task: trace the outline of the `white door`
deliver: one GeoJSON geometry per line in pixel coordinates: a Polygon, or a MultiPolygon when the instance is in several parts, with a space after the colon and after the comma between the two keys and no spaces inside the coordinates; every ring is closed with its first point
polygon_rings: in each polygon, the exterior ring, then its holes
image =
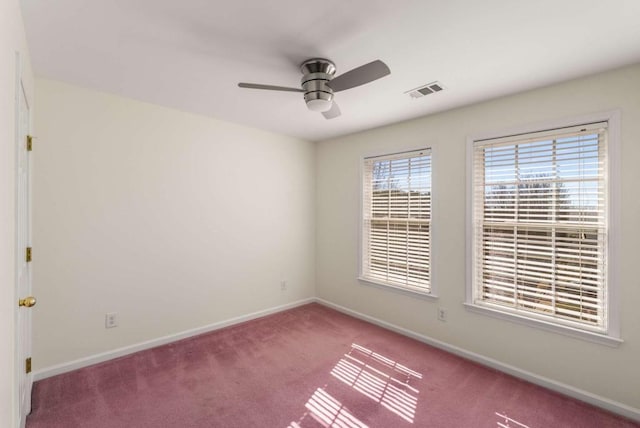
{"type": "Polygon", "coordinates": [[[33,379],[32,374],[27,372],[27,360],[31,354],[31,307],[36,302],[31,296],[31,272],[30,261],[27,256],[27,249],[31,247],[30,226],[30,181],[28,139],[30,119],[29,107],[22,83],[19,80],[17,102],[17,117],[16,150],[17,156],[16,175],[16,295],[20,299],[16,307],[17,312],[16,321],[16,364],[18,384],[19,426],[24,427],[26,420],[26,416],[31,410],[31,390],[33,379]]]}

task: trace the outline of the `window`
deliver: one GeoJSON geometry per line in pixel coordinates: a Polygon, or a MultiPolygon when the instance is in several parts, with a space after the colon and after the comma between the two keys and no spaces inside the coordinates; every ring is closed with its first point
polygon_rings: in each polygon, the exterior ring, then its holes
{"type": "Polygon", "coordinates": [[[609,196],[608,122],[601,122],[518,135],[471,141],[470,146],[471,163],[470,192],[471,271],[469,305],[575,330],[615,336],[609,330],[610,288],[608,270],[609,196]]]}
{"type": "Polygon", "coordinates": [[[427,294],[431,293],[430,270],[431,179],[431,154],[429,149],[414,151],[382,156],[365,158],[363,167],[361,268],[360,278],[367,281],[427,294]]]}

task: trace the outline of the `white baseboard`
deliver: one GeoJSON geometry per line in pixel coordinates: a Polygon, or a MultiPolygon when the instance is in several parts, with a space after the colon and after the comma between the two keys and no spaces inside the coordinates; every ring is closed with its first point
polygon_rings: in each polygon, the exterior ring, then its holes
{"type": "Polygon", "coordinates": [[[317,297],[316,302],[346,314],[363,320],[435,347],[464,358],[492,368],[543,387],[601,408],[636,421],[640,421],[640,409],[629,406],[548,378],[543,377],[527,371],[449,344],[392,324],[374,317],[355,311],[317,297]]]}
{"type": "Polygon", "coordinates": [[[310,303],[315,302],[316,298],[305,299],[255,312],[245,315],[228,319],[208,325],[173,334],[105,352],[49,367],[34,372],[34,381],[41,380],[53,376],[85,367],[162,345],[216,330],[265,316],[310,303]]]}

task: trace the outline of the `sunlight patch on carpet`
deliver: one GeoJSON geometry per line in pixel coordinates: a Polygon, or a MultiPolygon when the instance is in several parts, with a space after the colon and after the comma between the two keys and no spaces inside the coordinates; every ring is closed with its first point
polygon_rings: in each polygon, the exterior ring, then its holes
{"type": "MultiPolygon", "coordinates": [[[[323,389],[319,387],[305,405],[309,412],[301,419],[301,423],[305,416],[309,415],[324,427],[347,428],[368,428],[366,425],[353,415],[342,404],[323,389]]],[[[300,424],[295,422],[291,422],[288,428],[303,428],[300,424]]]]}
{"type": "Polygon", "coordinates": [[[417,406],[419,390],[410,385],[411,381],[421,379],[422,375],[400,364],[393,360],[357,344],[352,344],[351,350],[337,364],[331,372],[334,377],[366,396],[375,401],[407,421],[413,423],[417,406]]]}
{"type": "Polygon", "coordinates": [[[526,425],[521,423],[514,419],[509,417],[505,414],[502,414],[495,411],[495,415],[498,417],[497,426],[503,428],[530,428],[526,425]]]}

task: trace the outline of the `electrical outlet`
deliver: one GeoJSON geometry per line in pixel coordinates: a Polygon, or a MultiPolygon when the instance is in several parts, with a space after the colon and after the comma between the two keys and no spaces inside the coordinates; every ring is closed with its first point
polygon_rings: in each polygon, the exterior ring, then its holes
{"type": "Polygon", "coordinates": [[[117,313],[113,312],[111,313],[106,313],[105,318],[105,328],[113,328],[118,326],[117,313]]]}
{"type": "Polygon", "coordinates": [[[446,316],[447,316],[445,308],[438,308],[438,319],[443,322],[446,321],[446,316]]]}
{"type": "Polygon", "coordinates": [[[281,290],[281,291],[285,291],[287,288],[287,282],[286,280],[282,280],[280,284],[281,290]]]}

